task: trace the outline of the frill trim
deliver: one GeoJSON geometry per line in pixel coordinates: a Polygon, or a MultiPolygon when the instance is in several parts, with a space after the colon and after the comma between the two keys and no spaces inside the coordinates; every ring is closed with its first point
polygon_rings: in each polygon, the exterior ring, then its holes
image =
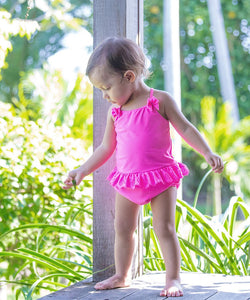
{"type": "Polygon", "coordinates": [[[137,187],[143,188],[147,188],[150,186],[155,186],[160,183],[162,184],[177,183],[185,176],[189,174],[189,170],[188,170],[187,166],[181,163],[177,163],[163,168],[142,172],[134,173],[122,173],[118,171],[116,167],[114,169],[107,178],[112,186],[118,188],[118,189],[125,188],[135,189],[137,187]]]}

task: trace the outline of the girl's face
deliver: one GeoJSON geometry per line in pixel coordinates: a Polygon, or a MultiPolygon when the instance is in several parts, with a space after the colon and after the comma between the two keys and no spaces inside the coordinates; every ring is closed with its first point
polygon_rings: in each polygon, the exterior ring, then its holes
{"type": "Polygon", "coordinates": [[[121,106],[127,102],[131,96],[133,91],[131,81],[128,76],[123,76],[120,74],[112,72],[105,66],[101,66],[95,68],[91,73],[89,77],[92,84],[97,88],[101,90],[103,94],[103,98],[112,103],[121,106]]]}

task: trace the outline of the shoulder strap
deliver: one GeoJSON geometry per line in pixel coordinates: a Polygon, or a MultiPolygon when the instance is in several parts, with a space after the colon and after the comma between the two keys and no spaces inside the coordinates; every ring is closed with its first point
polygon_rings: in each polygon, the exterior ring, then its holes
{"type": "Polygon", "coordinates": [[[152,87],[150,90],[150,97],[148,99],[147,105],[150,110],[153,111],[154,109],[159,110],[159,100],[153,96],[154,89],[152,87]]]}
{"type": "Polygon", "coordinates": [[[153,96],[154,89],[152,87],[150,90],[150,98],[154,97],[153,96]]]}

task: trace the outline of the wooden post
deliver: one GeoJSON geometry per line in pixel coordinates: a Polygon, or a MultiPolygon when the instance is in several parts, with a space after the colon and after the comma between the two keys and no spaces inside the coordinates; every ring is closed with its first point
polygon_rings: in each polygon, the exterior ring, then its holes
{"type": "MultiPolygon", "coordinates": [[[[174,98],[178,105],[181,109],[181,90],[180,67],[180,51],[179,28],[179,0],[164,0],[163,22],[164,42],[164,86],[167,92],[174,98]]],[[[182,161],[181,137],[177,134],[173,134],[173,150],[174,156],[177,161],[182,161]]],[[[182,191],[181,186],[178,190],[178,198],[182,199],[182,191]]],[[[175,131],[172,132],[175,133],[175,131]]]]}
{"type": "MultiPolygon", "coordinates": [[[[98,281],[102,280],[114,274],[114,218],[115,214],[114,207],[115,193],[106,178],[114,166],[114,157],[94,173],[93,218],[93,280],[98,281]]],[[[110,36],[116,36],[127,37],[135,41],[141,45],[143,38],[142,34],[143,24],[143,0],[94,0],[93,4],[94,8],[94,47],[96,47],[101,41],[110,36]]],[[[107,113],[109,106],[108,102],[103,99],[100,91],[94,88],[94,149],[101,143],[105,128],[107,113]]],[[[140,220],[137,232],[137,238],[136,255],[133,260],[132,273],[133,277],[142,273],[142,229],[140,220]]]]}

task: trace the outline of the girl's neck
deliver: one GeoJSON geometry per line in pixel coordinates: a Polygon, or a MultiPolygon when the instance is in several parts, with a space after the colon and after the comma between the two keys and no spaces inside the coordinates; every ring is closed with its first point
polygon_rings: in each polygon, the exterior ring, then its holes
{"type": "Polygon", "coordinates": [[[146,102],[149,97],[150,93],[150,88],[144,83],[142,79],[141,79],[136,82],[134,82],[134,87],[131,95],[128,101],[121,107],[124,108],[127,110],[139,108],[146,105],[146,102]]]}

